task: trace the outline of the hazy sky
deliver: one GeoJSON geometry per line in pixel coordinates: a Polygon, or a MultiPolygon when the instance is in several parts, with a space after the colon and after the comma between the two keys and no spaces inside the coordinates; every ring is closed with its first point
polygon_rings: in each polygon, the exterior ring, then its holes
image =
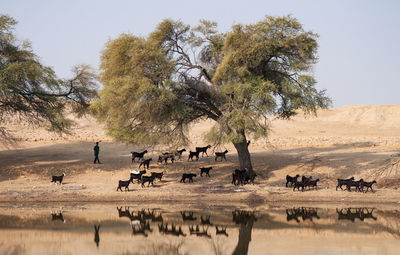
{"type": "Polygon", "coordinates": [[[147,0],[132,1],[115,0],[111,1],[99,0],[47,0],[0,0],[0,14],[8,14],[19,22],[16,28],[16,33],[19,39],[27,39],[31,41],[34,52],[41,57],[43,63],[52,67],[61,78],[71,77],[71,67],[77,64],[86,63],[98,68],[100,53],[108,39],[113,39],[122,33],[130,32],[136,35],[145,36],[154,29],[156,25],[165,18],[179,19],[188,24],[196,25],[200,19],[217,21],[221,31],[226,31],[235,23],[254,23],[262,19],[266,15],[280,16],[290,14],[299,19],[306,30],[311,30],[319,34],[319,62],[315,67],[314,72],[318,82],[318,88],[327,90],[329,96],[333,99],[335,108],[345,105],[364,104],[380,105],[400,103],[400,84],[398,78],[400,71],[400,1],[336,0],[272,0],[244,0],[240,1],[230,0],[204,0],[200,1],[180,0],[161,1],[147,0]]]}

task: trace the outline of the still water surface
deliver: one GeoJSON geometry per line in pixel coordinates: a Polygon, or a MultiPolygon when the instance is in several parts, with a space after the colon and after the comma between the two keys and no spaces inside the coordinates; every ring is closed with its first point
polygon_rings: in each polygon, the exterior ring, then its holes
{"type": "Polygon", "coordinates": [[[134,203],[121,205],[107,204],[82,204],[52,205],[36,204],[30,205],[0,204],[0,254],[119,254],[123,255],[140,254],[292,254],[400,254],[400,208],[351,207],[338,205],[320,206],[298,206],[266,205],[254,208],[243,208],[211,205],[203,206],[189,204],[139,205],[134,203]]]}

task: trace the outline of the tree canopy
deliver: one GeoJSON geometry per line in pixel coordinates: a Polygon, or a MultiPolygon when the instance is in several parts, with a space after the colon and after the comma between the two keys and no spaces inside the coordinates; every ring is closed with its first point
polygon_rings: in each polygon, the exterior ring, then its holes
{"type": "Polygon", "coordinates": [[[94,102],[92,110],[98,118],[105,122],[109,134],[118,139],[130,143],[169,144],[175,145],[187,143],[188,125],[198,120],[211,119],[215,121],[215,126],[208,132],[207,139],[217,143],[232,142],[238,151],[241,169],[252,169],[246,140],[250,135],[254,139],[267,136],[269,128],[269,118],[275,114],[283,118],[291,118],[299,108],[308,113],[315,113],[318,108],[327,108],[330,101],[323,91],[316,90],[316,82],[312,74],[312,67],[317,61],[317,34],[304,30],[299,22],[291,16],[277,17],[266,16],[262,21],[248,25],[236,24],[226,33],[219,32],[215,22],[201,20],[198,26],[192,27],[181,22],[168,19],[163,21],[145,38],[129,34],[123,34],[117,38],[107,42],[101,56],[100,79],[103,85],[99,99],[94,102]]]}
{"type": "Polygon", "coordinates": [[[94,98],[97,94],[97,87],[96,76],[89,66],[85,65],[80,65],[73,68],[74,76],[70,79],[64,80],[58,78],[52,68],[45,66],[40,63],[39,59],[33,52],[28,41],[18,41],[14,33],[14,28],[17,22],[12,18],[6,15],[0,15],[0,119],[7,115],[13,115],[17,114],[29,122],[37,124],[42,123],[47,123],[50,130],[60,132],[66,132],[72,123],[65,115],[67,109],[75,112],[81,114],[87,109],[90,104],[90,100],[94,98]]]}

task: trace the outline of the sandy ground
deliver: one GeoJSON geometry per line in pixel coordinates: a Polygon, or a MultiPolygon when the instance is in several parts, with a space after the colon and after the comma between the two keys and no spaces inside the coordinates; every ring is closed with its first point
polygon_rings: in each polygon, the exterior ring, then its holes
{"type": "MultiPolygon", "coordinates": [[[[90,118],[79,119],[71,135],[61,137],[48,132],[44,129],[31,126],[15,118],[2,122],[2,126],[7,128],[15,139],[14,142],[3,142],[0,149],[0,201],[165,201],[169,200],[239,201],[252,205],[256,205],[271,201],[357,202],[364,203],[400,203],[400,170],[398,166],[400,159],[400,105],[388,106],[349,106],[336,109],[320,111],[317,117],[305,117],[300,114],[290,121],[272,120],[270,137],[266,140],[252,141],[250,148],[254,168],[258,175],[255,185],[235,186],[230,183],[232,170],[237,167],[237,156],[232,145],[228,144],[209,150],[210,156],[215,151],[229,150],[226,162],[214,162],[213,156],[200,158],[198,162],[187,162],[187,153],[183,154],[184,159],[173,164],[163,165],[155,162],[161,149],[142,146],[128,145],[114,141],[106,135],[102,127],[90,118]],[[130,192],[116,192],[118,180],[127,180],[131,170],[138,170],[138,163],[131,163],[130,151],[140,151],[148,148],[147,158],[152,157],[153,161],[149,171],[158,172],[165,171],[165,178],[155,183],[154,187],[141,187],[136,183],[130,186],[130,192]],[[351,176],[369,181],[376,180],[375,192],[364,193],[341,191],[335,191],[337,178],[346,178],[351,176]],[[302,192],[294,192],[285,186],[285,176],[298,174],[321,179],[319,189],[302,192]],[[178,183],[183,172],[200,173],[199,167],[214,166],[210,173],[211,178],[197,176],[191,184],[178,183]],[[103,164],[93,165],[93,147],[96,140],[101,140],[100,160],[103,164]],[[66,172],[63,185],[50,184],[51,175],[58,175],[66,172]]],[[[207,121],[195,124],[191,130],[191,144],[185,148],[193,150],[195,146],[203,146],[202,133],[211,127],[212,123],[207,121]]]]}

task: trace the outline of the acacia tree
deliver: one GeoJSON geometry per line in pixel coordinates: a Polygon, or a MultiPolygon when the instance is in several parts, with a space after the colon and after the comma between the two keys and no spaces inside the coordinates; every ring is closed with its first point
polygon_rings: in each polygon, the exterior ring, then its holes
{"type": "MultiPolygon", "coordinates": [[[[60,132],[66,132],[73,122],[65,117],[66,109],[71,109],[75,112],[81,114],[85,112],[89,105],[91,100],[97,95],[97,88],[96,77],[89,66],[85,65],[76,66],[72,70],[74,74],[73,78],[66,80],[59,79],[51,68],[41,64],[38,58],[32,51],[28,41],[18,41],[13,33],[16,22],[14,19],[6,15],[0,15],[0,119],[10,115],[19,115],[27,121],[36,124],[43,123],[47,123],[50,130],[60,132]]],[[[5,132],[4,128],[0,126],[0,131],[5,132]]]]}
{"type": "Polygon", "coordinates": [[[275,114],[283,118],[289,118],[294,115],[296,110],[301,109],[308,113],[315,113],[319,107],[327,107],[330,99],[325,96],[325,91],[318,91],[315,87],[316,81],[310,73],[313,65],[317,60],[317,35],[309,31],[304,31],[301,24],[292,16],[278,17],[267,16],[264,20],[252,25],[234,25],[231,30],[225,33],[218,32],[216,23],[202,20],[198,26],[192,27],[181,22],[167,19],[161,22],[153,32],[146,38],[125,34],[113,40],[108,41],[101,55],[100,77],[103,87],[99,99],[93,105],[93,111],[98,118],[105,122],[109,134],[117,139],[130,143],[167,144],[183,144],[187,142],[187,133],[189,124],[202,119],[213,119],[216,125],[206,134],[206,139],[217,143],[232,142],[237,150],[241,169],[253,170],[246,138],[252,135],[253,139],[268,136],[269,124],[268,119],[275,114]]]}

